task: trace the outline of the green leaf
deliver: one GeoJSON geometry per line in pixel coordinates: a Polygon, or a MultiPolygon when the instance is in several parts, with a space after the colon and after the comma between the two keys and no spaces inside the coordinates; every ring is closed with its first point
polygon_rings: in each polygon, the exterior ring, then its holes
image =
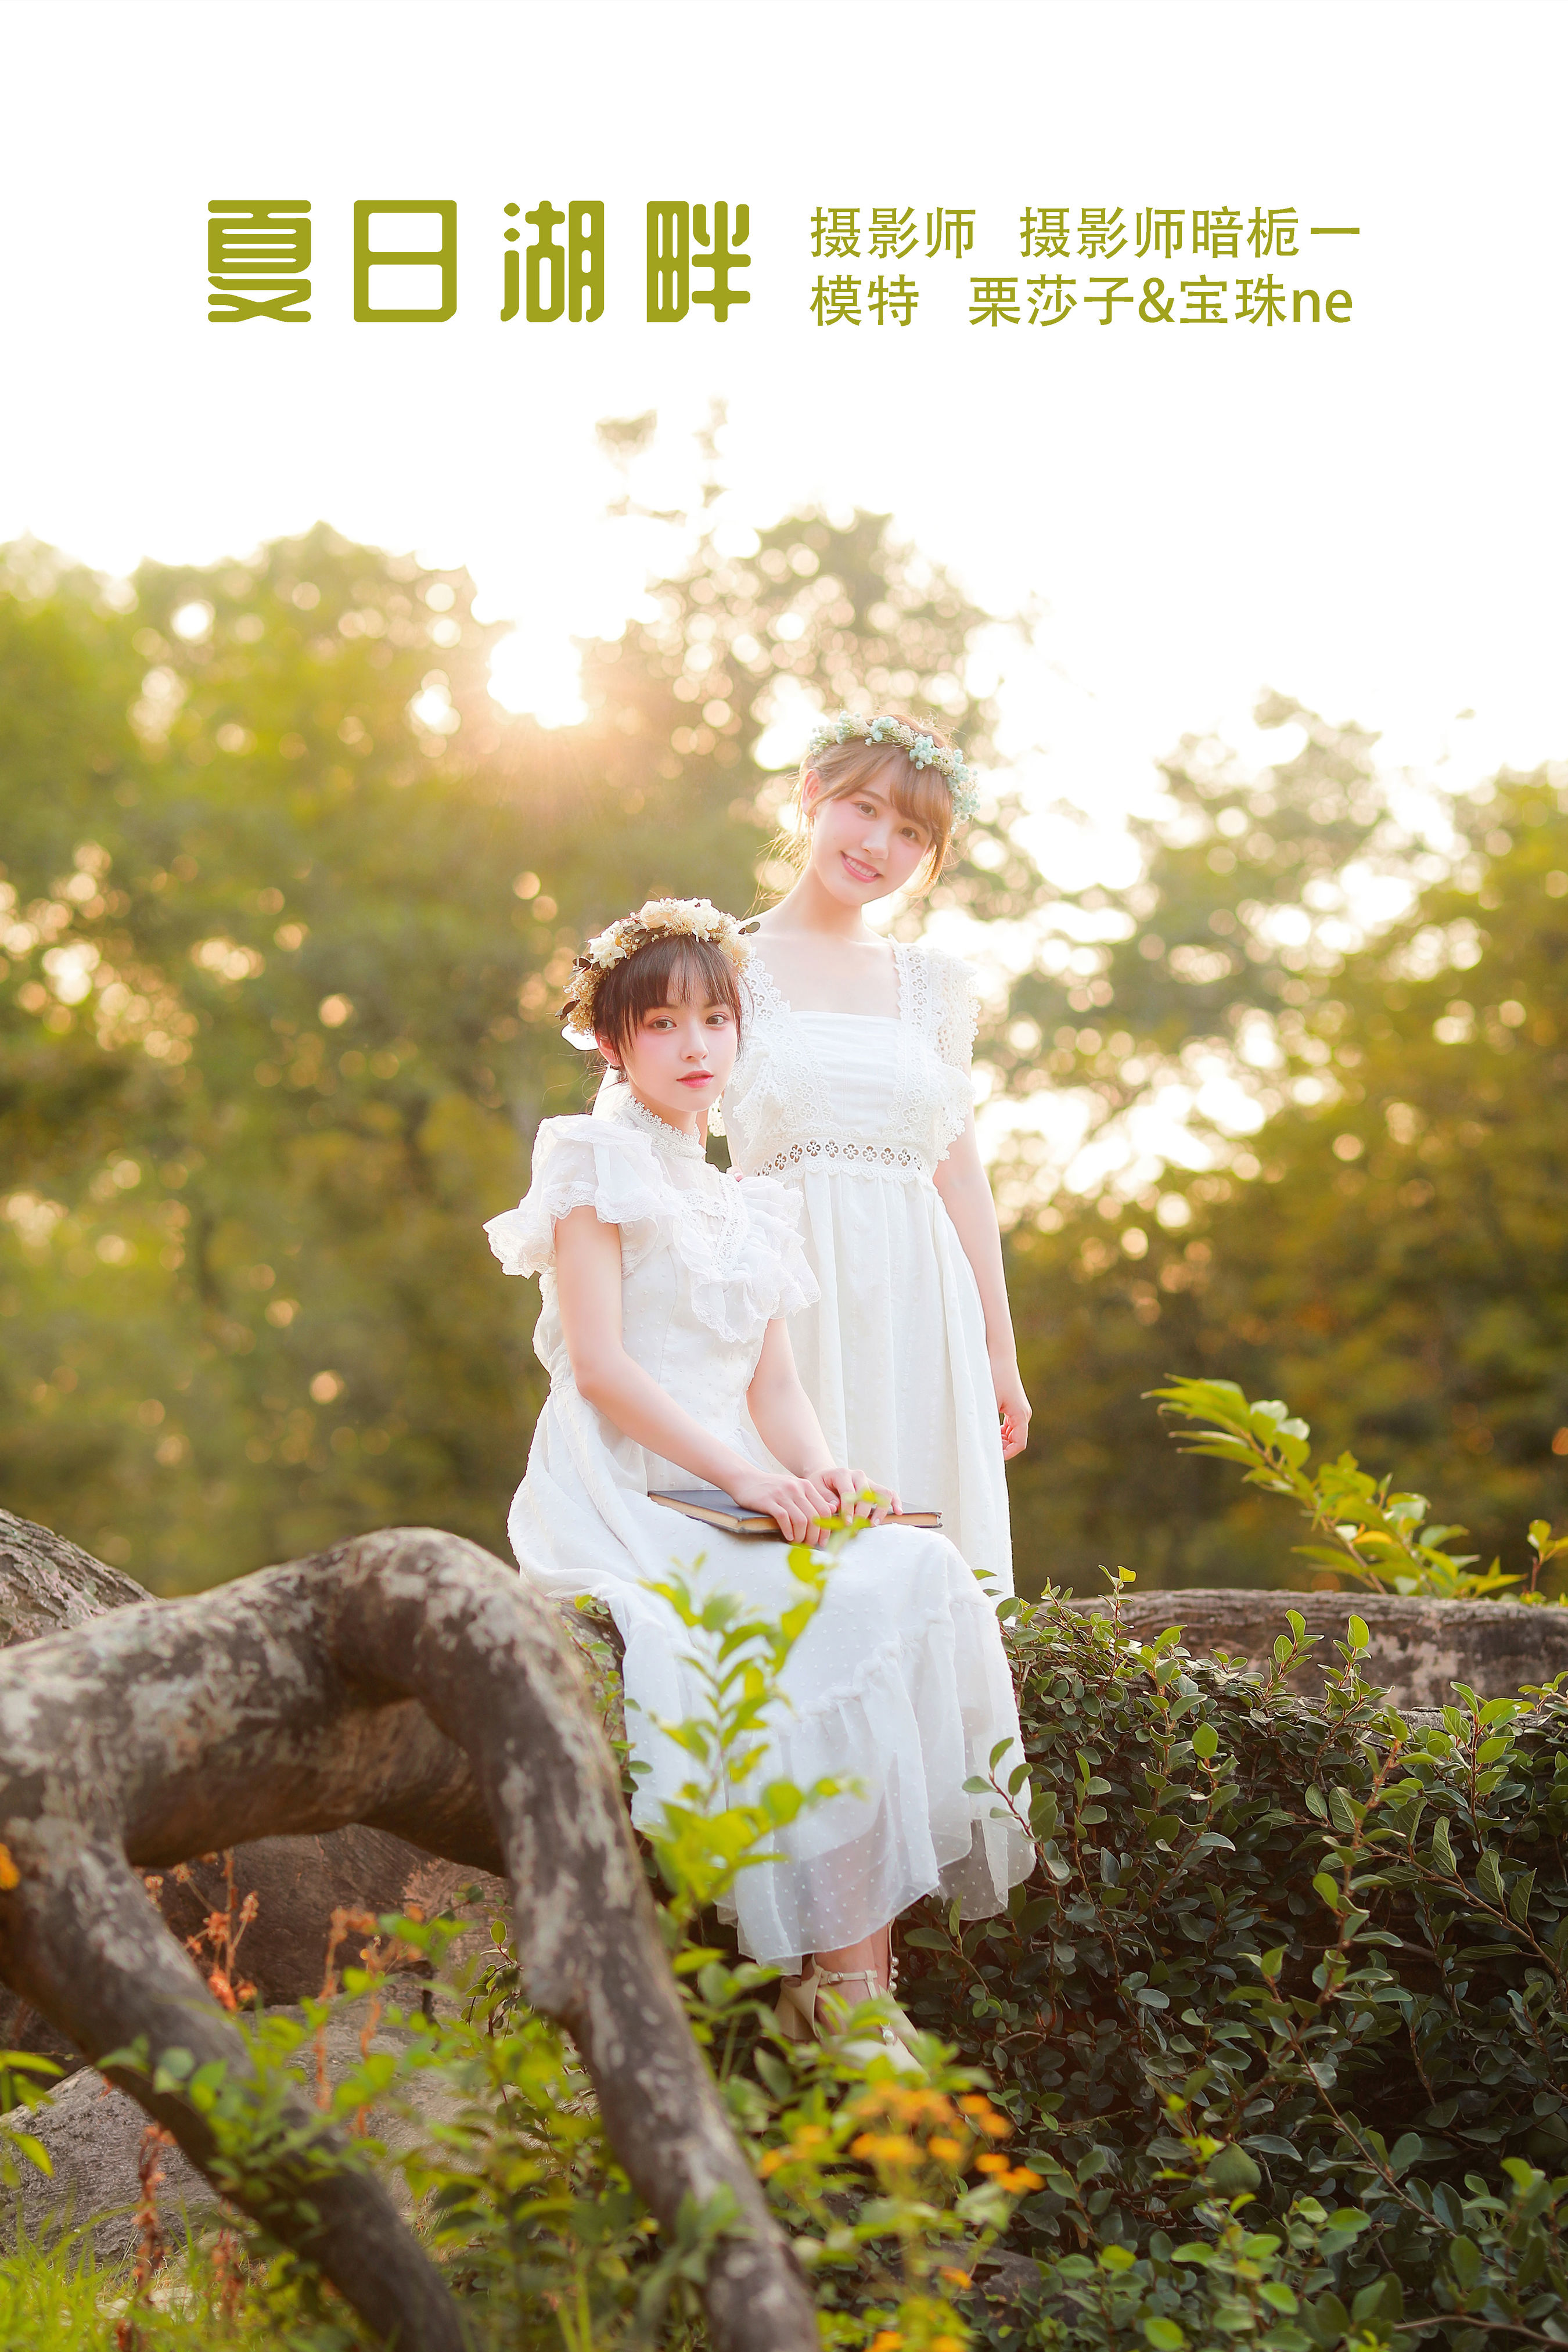
{"type": "Polygon", "coordinates": [[[1173,2320],[1163,2317],[1152,2317],[1141,2322],[1143,2334],[1154,2352],[1184,2352],[1188,2340],[1182,2327],[1173,2320]]]}
{"type": "Polygon", "coordinates": [[[19,2149],[37,2170],[47,2176],[52,2176],[54,2168],[51,2157],[46,2145],[31,2133],[20,2129],[8,2131],[7,2144],[19,2149]]]}
{"type": "Polygon", "coordinates": [[[1262,2172],[1257,2162],[1238,2145],[1232,2143],[1224,2147],[1208,2163],[1205,2168],[1206,2176],[1226,2197],[1247,2191],[1254,2191],[1261,2185],[1262,2172]]]}
{"type": "Polygon", "coordinates": [[[1205,1760],[1213,1758],[1219,1747],[1219,1734],[1211,1723],[1205,1723],[1195,1729],[1192,1738],[1192,1746],[1195,1755],[1205,1760]]]}
{"type": "Polygon", "coordinates": [[[1039,1790],[1030,1807],[1030,1826],[1036,1837],[1043,1841],[1052,1837],[1059,1820],[1059,1805],[1056,1795],[1048,1790],[1039,1790]]]}
{"type": "Polygon", "coordinates": [[[1461,2234],[1452,2239],[1447,2250],[1449,2264],[1462,2289],[1468,2294],[1479,2284],[1484,2262],[1479,2250],[1468,2237],[1461,2234]]]}

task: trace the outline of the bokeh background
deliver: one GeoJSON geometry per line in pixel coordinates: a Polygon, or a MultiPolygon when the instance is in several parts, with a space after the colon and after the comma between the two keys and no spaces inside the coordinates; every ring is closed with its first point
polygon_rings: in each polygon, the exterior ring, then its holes
{"type": "Polygon", "coordinates": [[[551,1017],[581,938],[654,888],[754,903],[793,755],[813,710],[866,693],[940,711],[988,772],[984,814],[932,900],[886,913],[975,957],[985,998],[976,1099],[1001,1207],[1036,1436],[1012,1474],[1020,1581],[1094,1589],[1101,1563],[1165,1584],[1307,1581],[1277,1504],[1173,1449],[1143,1391],[1189,1371],[1278,1397],[1521,1570],[1526,1520],[1568,1511],[1568,728],[1556,215],[1546,185],[1561,12],[1521,6],[1173,7],[813,8],[384,8],[305,7],[99,5],[11,8],[2,36],[19,87],[71,93],[79,162],[61,175],[48,106],[29,108],[0,168],[18,205],[53,193],[16,267],[0,520],[0,1496],[165,1591],[195,1587],[376,1524],[434,1521],[498,1548],[540,1396],[531,1288],[500,1279],[479,1227],[522,1190],[537,1119],[582,1104],[585,1074],[551,1017]],[[975,204],[1000,268],[1020,201],[1282,202],[1362,223],[1345,340],[1032,341],[974,331],[935,262],[908,339],[835,342],[808,318],[810,207],[905,196],[975,204]],[[628,263],[604,328],[525,343],[485,306],[486,214],[551,185],[637,217],[650,193],[749,198],[758,221],[752,310],[688,332],[639,325],[628,263]],[[353,328],[337,219],[355,194],[454,193],[474,223],[473,298],[448,330],[353,328]],[[205,324],[205,204],[241,184],[317,205],[318,316],[298,333],[205,324]],[[110,247],[132,191],[135,251],[110,247]]]}

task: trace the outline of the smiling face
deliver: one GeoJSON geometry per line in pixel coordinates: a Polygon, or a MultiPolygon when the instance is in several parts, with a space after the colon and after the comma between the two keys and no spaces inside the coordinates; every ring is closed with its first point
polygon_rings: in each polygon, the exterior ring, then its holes
{"type": "Polygon", "coordinates": [[[909,763],[900,752],[858,775],[849,789],[828,793],[815,773],[807,774],[802,793],[809,828],[809,866],[824,888],[842,905],[858,908],[889,895],[911,880],[934,846],[931,826],[899,805],[893,793],[909,763]]]}
{"type": "Polygon", "coordinates": [[[739,1029],[733,1007],[725,996],[708,996],[702,989],[689,998],[679,997],[672,983],[669,1001],[646,1006],[637,1017],[635,1026],[620,1040],[601,1034],[598,1045],[606,1061],[620,1068],[639,1101],[670,1124],[691,1131],[705,1131],[707,1113],[721,1095],[732,1071],[738,1049],[739,1029]]]}

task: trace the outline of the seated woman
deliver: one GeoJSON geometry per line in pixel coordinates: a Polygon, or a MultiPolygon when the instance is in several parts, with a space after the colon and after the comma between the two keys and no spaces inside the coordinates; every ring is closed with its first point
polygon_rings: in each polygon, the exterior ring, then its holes
{"type": "MultiPolygon", "coordinates": [[[[679,1565],[698,1592],[731,1592],[777,1618],[801,1599],[785,1554],[826,1516],[853,1508],[863,1484],[854,1468],[835,1464],[795,1370],[784,1318],[816,1295],[797,1234],[798,1202],[773,1179],[730,1179],[705,1161],[706,1116],[734,1065],[742,1012],[737,975],[749,951],[733,921],[702,901],[662,901],[615,923],[578,961],[565,1007],[569,1037],[595,1041],[612,1072],[594,1116],[552,1118],[539,1127],[528,1197],[485,1228],[507,1273],[541,1276],[542,1306],[533,1344],[552,1380],[508,1527],[521,1570],[557,1599],[592,1594],[608,1608],[623,1638],[628,1735],[642,1765],[633,1820],[654,1826],[690,1770],[686,1755],[656,1727],[698,1712],[698,1689],[681,1660],[692,1639],[650,1586],[679,1565]],[[780,1542],[688,1527],[647,1494],[698,1484],[774,1519],[780,1542]]],[[[994,1915],[1033,1859],[1026,1837],[963,1785],[1019,1727],[994,1602],[944,1536],[877,1524],[848,1544],[784,1672],[766,1774],[808,1788],[824,1777],[859,1786],[799,1815],[773,1842],[782,1859],[742,1872],[731,1898],[742,1950],[786,1970],[778,2021],[794,2039],[816,2032],[818,1990],[842,1985],[854,2004],[891,1991],[890,1922],[921,1896],[939,1892],[971,1917],[994,1915]]],[[[886,2000],[883,2040],[900,2060],[910,2021],[886,2000]]]]}

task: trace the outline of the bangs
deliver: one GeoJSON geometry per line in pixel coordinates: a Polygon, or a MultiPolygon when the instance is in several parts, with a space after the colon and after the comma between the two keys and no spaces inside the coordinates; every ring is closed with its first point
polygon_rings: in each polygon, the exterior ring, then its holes
{"type": "Polygon", "coordinates": [[[625,1055],[647,1012],[670,1004],[723,1003],[729,1009],[740,1033],[742,1004],[737,969],[721,948],[691,936],[667,932],[609,969],[598,986],[595,1009],[595,1028],[625,1055]]]}
{"type": "Polygon", "coordinates": [[[933,841],[944,839],[952,825],[952,797],[951,786],[942,771],[934,768],[916,770],[901,753],[889,760],[877,778],[900,814],[922,824],[933,841]]]}

